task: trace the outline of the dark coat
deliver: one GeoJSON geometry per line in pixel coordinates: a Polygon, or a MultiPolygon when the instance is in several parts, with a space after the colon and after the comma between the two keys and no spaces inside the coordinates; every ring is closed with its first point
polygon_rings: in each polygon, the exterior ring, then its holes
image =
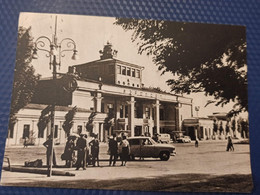
{"type": "Polygon", "coordinates": [[[110,139],[109,142],[109,150],[111,155],[113,155],[117,154],[118,148],[118,144],[116,140],[112,139],[110,139]]]}

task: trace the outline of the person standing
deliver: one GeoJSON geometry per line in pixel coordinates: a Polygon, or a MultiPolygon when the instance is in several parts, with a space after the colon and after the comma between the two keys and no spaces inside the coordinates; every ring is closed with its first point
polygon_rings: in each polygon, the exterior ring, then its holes
{"type": "Polygon", "coordinates": [[[76,165],[76,170],[79,170],[80,166],[81,168],[82,166],[83,170],[86,170],[86,152],[87,142],[85,138],[84,139],[84,134],[80,134],[80,136],[77,141],[76,143],[76,147],[78,151],[78,153],[76,165]]]}
{"type": "Polygon", "coordinates": [[[95,133],[94,138],[90,143],[89,145],[91,146],[92,163],[92,164],[95,168],[96,165],[95,165],[97,161],[97,166],[99,166],[99,144],[98,135],[96,134],[95,133]]]}
{"type": "Polygon", "coordinates": [[[121,162],[122,160],[121,166],[126,166],[127,161],[130,153],[130,145],[126,138],[125,134],[122,138],[122,140],[120,144],[122,147],[122,151],[121,162]]]}
{"type": "MultiPolygon", "coordinates": [[[[47,162],[47,166],[49,166],[51,162],[50,163],[51,149],[53,145],[52,142],[53,142],[52,135],[49,135],[47,140],[43,143],[43,146],[46,147],[47,151],[46,152],[47,162]]],[[[53,166],[57,166],[56,162],[56,158],[54,148],[53,149],[53,158],[52,156],[53,160],[53,166]]]]}
{"type": "Polygon", "coordinates": [[[226,151],[230,151],[228,150],[233,151],[234,151],[234,148],[231,136],[228,136],[228,140],[227,149],[226,151]]]}
{"type": "Polygon", "coordinates": [[[68,137],[67,140],[64,151],[64,154],[63,154],[65,158],[66,163],[65,166],[69,168],[73,167],[72,166],[72,163],[74,151],[75,146],[74,139],[73,137],[68,137]]]}
{"type": "Polygon", "coordinates": [[[118,152],[118,144],[116,140],[116,136],[115,133],[111,139],[110,137],[109,144],[109,151],[110,153],[109,166],[111,166],[113,160],[113,166],[115,166],[117,160],[118,152]]]}

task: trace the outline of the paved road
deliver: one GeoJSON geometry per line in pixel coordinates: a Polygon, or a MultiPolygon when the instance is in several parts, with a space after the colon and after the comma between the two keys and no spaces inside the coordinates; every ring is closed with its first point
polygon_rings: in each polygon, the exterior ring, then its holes
{"type": "MultiPolygon", "coordinates": [[[[81,170],[77,171],[73,168],[69,169],[61,168],[58,169],[69,171],[76,174],[73,180],[91,179],[98,180],[116,180],[124,178],[155,178],[159,176],[175,175],[188,173],[189,174],[205,174],[216,175],[239,174],[251,174],[250,161],[249,145],[243,144],[234,144],[235,150],[234,152],[226,152],[226,142],[222,141],[214,141],[210,142],[201,142],[198,148],[194,148],[194,143],[188,144],[174,144],[177,149],[177,154],[175,157],[171,157],[169,161],[161,161],[158,159],[151,159],[139,160],[128,162],[126,167],[121,167],[119,161],[116,167],[108,167],[108,161],[101,161],[100,163],[101,167],[88,167],[86,171],[81,170]]],[[[72,180],[72,177],[66,177],[54,176],[49,178],[44,175],[21,173],[16,173],[4,171],[3,170],[2,175],[1,184],[7,184],[37,181],[53,181],[72,180]]],[[[38,158],[45,159],[45,151],[43,147],[30,147],[28,148],[8,148],[6,151],[6,156],[9,156],[13,164],[23,164],[25,160],[34,160],[38,158]]],[[[101,153],[100,155],[103,160],[108,159],[108,155],[106,154],[107,148],[104,144],[101,147],[101,153]]],[[[63,148],[59,145],[56,149],[57,157],[62,153],[63,148]]],[[[58,160],[58,164],[65,164],[62,161],[58,160]]]]}

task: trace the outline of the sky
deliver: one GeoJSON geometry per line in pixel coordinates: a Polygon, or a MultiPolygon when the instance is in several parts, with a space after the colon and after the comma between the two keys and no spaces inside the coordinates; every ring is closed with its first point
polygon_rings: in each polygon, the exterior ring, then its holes
{"type": "MultiPolygon", "coordinates": [[[[110,17],[92,16],[69,15],[34,13],[20,13],[19,25],[27,28],[31,27],[32,36],[35,40],[39,37],[44,36],[49,37],[51,40],[55,30],[55,16],[57,16],[57,32],[58,42],[65,38],[70,38],[74,40],[78,51],[79,59],[75,61],[71,59],[73,53],[72,51],[64,53],[65,55],[61,60],[61,66],[58,72],[62,73],[66,73],[69,66],[80,64],[100,59],[99,50],[102,50],[105,44],[109,41],[113,45],[113,49],[118,51],[116,59],[139,65],[144,66],[143,75],[143,82],[145,87],[159,87],[164,90],[170,91],[170,87],[164,82],[173,76],[170,72],[163,75],[161,73],[157,68],[152,61],[152,57],[144,54],[142,55],[138,54],[138,47],[136,43],[131,41],[131,32],[126,32],[119,26],[112,24],[115,22],[115,18],[110,17]]],[[[229,104],[224,107],[217,107],[212,104],[206,107],[204,107],[208,100],[214,100],[214,97],[207,97],[202,93],[197,94],[185,95],[185,96],[193,98],[193,110],[196,105],[199,109],[198,116],[202,117],[206,117],[214,112],[227,112],[232,109],[233,103],[229,104]]],[[[39,58],[37,60],[33,60],[32,63],[37,73],[42,75],[42,77],[52,77],[52,70],[49,69],[49,58],[45,56],[47,53],[43,51],[38,51],[39,58]]],[[[248,113],[245,113],[241,116],[246,117],[248,113]]],[[[194,115],[197,116],[197,112],[194,110],[194,115]]],[[[50,47],[46,47],[47,51],[50,47]]]]}

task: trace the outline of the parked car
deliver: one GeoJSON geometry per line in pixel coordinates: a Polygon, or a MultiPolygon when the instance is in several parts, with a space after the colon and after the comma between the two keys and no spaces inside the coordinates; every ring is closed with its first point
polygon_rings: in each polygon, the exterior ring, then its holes
{"type": "MultiPolygon", "coordinates": [[[[132,137],[128,138],[128,139],[130,146],[130,159],[133,160],[137,157],[146,158],[150,157],[155,158],[159,158],[163,161],[168,161],[171,155],[173,156],[176,155],[176,150],[174,146],[167,144],[161,144],[156,142],[152,139],[149,137],[145,137],[141,136],[139,137],[132,137]]],[[[119,147],[119,156],[121,156],[121,153],[122,149],[123,148],[119,147]]]]}
{"type": "Polygon", "coordinates": [[[158,142],[165,143],[169,143],[171,139],[169,134],[165,134],[167,133],[163,134],[159,134],[158,137],[158,142]]]}
{"type": "Polygon", "coordinates": [[[191,138],[188,136],[184,136],[177,138],[176,142],[177,141],[179,143],[190,143],[191,142],[191,138]]]}

